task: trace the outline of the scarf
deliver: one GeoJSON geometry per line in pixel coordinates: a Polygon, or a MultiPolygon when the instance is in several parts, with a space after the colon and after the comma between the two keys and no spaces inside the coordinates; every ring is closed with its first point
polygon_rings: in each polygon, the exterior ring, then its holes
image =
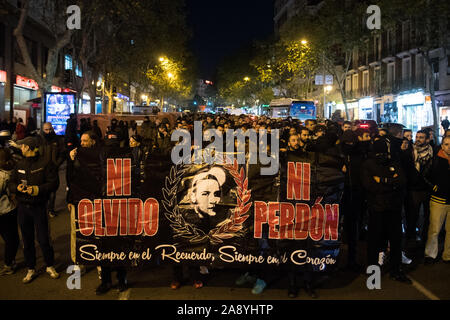
{"type": "Polygon", "coordinates": [[[433,156],[433,150],[432,148],[429,144],[421,147],[420,146],[414,145],[414,162],[416,170],[419,172],[422,170],[420,170],[433,156]]]}

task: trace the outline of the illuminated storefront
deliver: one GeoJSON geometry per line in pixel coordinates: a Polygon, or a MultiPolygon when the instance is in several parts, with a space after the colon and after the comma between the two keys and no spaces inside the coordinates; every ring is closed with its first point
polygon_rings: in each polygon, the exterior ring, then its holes
{"type": "Polygon", "coordinates": [[[414,134],[419,130],[425,127],[433,125],[433,117],[431,105],[431,101],[430,97],[423,94],[423,92],[417,92],[415,93],[400,95],[396,99],[398,111],[398,122],[404,125],[408,128],[412,130],[414,134]]]}
{"type": "Polygon", "coordinates": [[[358,103],[359,109],[359,115],[358,119],[365,120],[373,120],[374,118],[374,105],[373,98],[363,98],[365,99],[360,99],[358,103]]]}
{"type": "MultiPolygon", "coordinates": [[[[347,105],[348,112],[349,116],[349,120],[352,120],[359,119],[359,103],[357,102],[348,102],[347,105]]],[[[341,110],[341,116],[345,118],[345,105],[343,104],[336,104],[336,110],[341,110]]]]}
{"type": "Polygon", "coordinates": [[[16,78],[16,82],[14,86],[14,106],[24,106],[28,101],[37,97],[37,91],[39,88],[37,82],[31,79],[17,75],[16,78]]]}

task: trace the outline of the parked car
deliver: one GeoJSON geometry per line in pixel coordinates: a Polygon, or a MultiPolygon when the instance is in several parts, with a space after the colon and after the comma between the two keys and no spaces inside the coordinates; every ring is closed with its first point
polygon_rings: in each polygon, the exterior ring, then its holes
{"type": "Polygon", "coordinates": [[[355,120],[353,124],[359,128],[361,128],[369,130],[370,136],[374,136],[378,134],[378,125],[376,121],[372,120],[355,120]]]}

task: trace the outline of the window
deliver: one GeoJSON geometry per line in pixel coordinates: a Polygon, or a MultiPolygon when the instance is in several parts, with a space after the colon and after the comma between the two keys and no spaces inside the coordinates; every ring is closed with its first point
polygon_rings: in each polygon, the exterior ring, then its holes
{"type": "Polygon", "coordinates": [[[354,91],[358,90],[358,74],[354,74],[353,77],[352,86],[352,90],[354,91]]]}
{"type": "Polygon", "coordinates": [[[346,85],[345,89],[346,87],[346,92],[350,92],[351,90],[351,78],[349,75],[346,79],[346,85]]]}
{"type": "Polygon", "coordinates": [[[369,71],[365,71],[363,74],[363,89],[367,90],[369,87],[369,71]]]}
{"type": "Polygon", "coordinates": [[[403,80],[407,80],[410,79],[411,75],[411,59],[409,58],[407,58],[403,60],[402,72],[402,76],[403,80]]]}
{"type": "Polygon", "coordinates": [[[70,55],[66,54],[65,57],[65,70],[72,70],[72,57],[70,55]]]}
{"type": "Polygon", "coordinates": [[[78,65],[80,64],[77,64],[75,70],[75,72],[76,76],[81,77],[82,77],[82,70],[80,66],[78,65]]]}
{"type": "Polygon", "coordinates": [[[392,86],[394,84],[395,78],[395,64],[393,63],[389,64],[388,63],[387,72],[387,84],[388,86],[392,86]]]}

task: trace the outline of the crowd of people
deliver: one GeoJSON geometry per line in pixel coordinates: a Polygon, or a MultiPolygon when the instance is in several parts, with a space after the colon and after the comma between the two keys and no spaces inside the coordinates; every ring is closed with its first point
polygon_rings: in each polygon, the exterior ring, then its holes
{"type": "MultiPolygon", "coordinates": [[[[347,269],[352,272],[362,272],[364,265],[384,265],[389,257],[390,275],[396,281],[411,283],[402,266],[422,256],[426,265],[439,262],[439,236],[446,220],[443,261],[450,264],[450,130],[446,129],[440,143],[433,136],[431,130],[419,130],[413,138],[411,131],[397,124],[374,131],[359,127],[357,123],[349,121],[342,122],[309,120],[303,122],[289,117],[273,119],[265,116],[198,114],[182,115],[173,126],[167,118],[153,120],[147,117],[139,127],[135,121],[112,120],[104,134],[95,120],[81,119],[80,124],[74,114],[67,120],[66,136],[57,136],[50,123],[45,123],[40,132],[18,129],[21,120],[14,126],[2,122],[0,134],[0,232],[5,242],[4,266],[0,271],[1,275],[13,274],[16,270],[15,258],[19,247],[20,232],[27,271],[22,283],[30,283],[36,276],[35,232],[45,261],[47,273],[53,278],[60,277],[54,267],[54,254],[48,230],[48,217],[55,217],[55,195],[59,185],[59,168],[66,162],[67,202],[72,222],[72,258],[74,262],[75,205],[83,198],[101,198],[105,191],[105,159],[127,151],[132,160],[132,182],[134,196],[140,196],[142,182],[146,179],[149,158],[169,162],[172,148],[176,142],[170,141],[173,130],[182,129],[194,132],[194,121],[203,121],[203,130],[214,129],[222,133],[229,129],[265,131],[270,135],[273,129],[279,129],[280,160],[290,153],[298,154],[310,152],[325,153],[339,159],[345,179],[341,213],[343,217],[344,240],[347,245],[347,269]],[[367,261],[359,261],[361,240],[365,237],[367,244],[367,261]]],[[[239,285],[252,281],[254,294],[262,293],[267,285],[264,274],[255,270],[248,270],[235,283],[239,285]]],[[[112,288],[111,268],[103,264],[99,269],[100,286],[96,290],[97,295],[108,292],[112,288]]],[[[196,288],[202,287],[207,268],[203,266],[199,269],[190,267],[190,274],[196,288]]],[[[288,295],[292,298],[297,296],[299,288],[295,271],[289,273],[288,295]]],[[[312,297],[317,297],[310,272],[303,272],[304,290],[312,297]]],[[[127,289],[126,267],[118,267],[117,274],[119,292],[127,289]]],[[[175,267],[171,289],[178,289],[182,281],[182,269],[175,267]]],[[[158,174],[157,168],[151,168],[150,173],[158,174]]]]}

